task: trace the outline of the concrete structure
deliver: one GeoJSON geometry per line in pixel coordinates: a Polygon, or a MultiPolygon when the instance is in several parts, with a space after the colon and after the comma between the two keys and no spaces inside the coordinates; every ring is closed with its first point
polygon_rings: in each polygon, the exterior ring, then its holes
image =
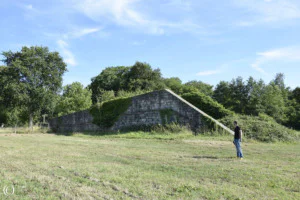
{"type": "MultiPolygon", "coordinates": [[[[147,126],[176,122],[182,125],[189,126],[194,131],[201,131],[205,126],[207,119],[214,121],[218,125],[232,134],[231,130],[188,102],[169,90],[161,90],[133,97],[132,98],[132,103],[125,112],[120,116],[118,120],[109,130],[115,131],[133,127],[147,126]]],[[[57,118],[50,120],[50,126],[53,130],[62,132],[66,131],[70,132],[91,131],[105,131],[105,129],[92,123],[93,119],[88,110],[84,111],[78,112],[57,118]]]]}

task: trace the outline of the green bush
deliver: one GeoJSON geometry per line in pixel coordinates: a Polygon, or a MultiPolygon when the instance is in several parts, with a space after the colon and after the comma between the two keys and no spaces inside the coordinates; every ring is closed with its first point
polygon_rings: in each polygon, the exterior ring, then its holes
{"type": "Polygon", "coordinates": [[[152,90],[142,90],[130,91],[120,90],[118,91],[116,96],[119,98],[123,98],[132,97],[140,95],[154,91],[152,90]]]}
{"type": "Polygon", "coordinates": [[[259,116],[252,116],[242,115],[228,116],[221,119],[220,122],[228,127],[233,130],[234,128],[233,121],[237,121],[243,132],[244,137],[248,139],[252,139],[264,142],[274,142],[278,141],[291,142],[300,141],[300,136],[299,132],[289,129],[277,123],[276,123],[274,119],[264,114],[260,114],[259,116]]]}
{"type": "Polygon", "coordinates": [[[133,98],[130,97],[126,98],[120,98],[94,105],[90,110],[90,112],[93,117],[93,123],[98,125],[102,127],[109,128],[113,126],[114,124],[118,119],[128,108],[131,104],[132,103],[132,99],[133,98]]]}
{"type": "Polygon", "coordinates": [[[226,116],[229,116],[234,114],[232,111],[228,110],[221,105],[210,97],[205,95],[205,94],[198,92],[190,92],[192,93],[187,93],[182,95],[182,99],[183,98],[201,110],[212,117],[216,119],[218,119],[222,118],[226,116]]]}

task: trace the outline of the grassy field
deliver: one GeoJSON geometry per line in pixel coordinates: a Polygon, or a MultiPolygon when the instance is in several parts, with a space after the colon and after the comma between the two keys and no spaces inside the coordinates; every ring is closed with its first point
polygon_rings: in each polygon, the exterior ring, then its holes
{"type": "Polygon", "coordinates": [[[243,143],[243,150],[246,158],[242,161],[235,159],[235,150],[230,136],[217,138],[181,135],[175,136],[143,136],[143,134],[132,133],[123,135],[91,136],[79,134],[74,136],[59,136],[51,134],[0,134],[0,199],[223,199],[300,199],[300,144],[285,144],[281,143],[273,144],[250,142],[243,143]],[[4,193],[6,187],[7,190],[8,197],[4,193]],[[12,185],[15,189],[12,195],[12,185]]]}

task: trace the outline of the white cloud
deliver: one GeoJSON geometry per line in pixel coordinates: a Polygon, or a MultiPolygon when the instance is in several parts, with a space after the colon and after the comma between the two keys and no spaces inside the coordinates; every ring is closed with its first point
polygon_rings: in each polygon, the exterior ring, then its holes
{"type": "Polygon", "coordinates": [[[178,8],[186,10],[191,10],[192,8],[192,2],[189,0],[169,0],[164,3],[164,4],[168,6],[178,7],[178,8]]]}
{"type": "Polygon", "coordinates": [[[98,32],[102,29],[98,28],[82,28],[80,29],[76,29],[73,31],[66,34],[64,34],[64,36],[66,39],[70,37],[73,38],[79,38],[87,35],[90,34],[98,32]]]}
{"type": "Polygon", "coordinates": [[[259,60],[258,59],[255,63],[251,64],[251,67],[257,71],[263,74],[267,74],[263,68],[259,66],[263,63],[259,60]]]}
{"type": "Polygon", "coordinates": [[[75,6],[78,10],[86,15],[96,21],[103,17],[108,18],[119,24],[123,25],[134,24],[141,24],[146,23],[142,15],[133,9],[133,4],[137,2],[137,0],[81,0],[79,1],[75,1],[77,2],[75,6]]]}
{"type": "Polygon", "coordinates": [[[70,40],[80,38],[90,34],[96,33],[102,37],[104,37],[108,35],[108,34],[103,31],[102,30],[101,32],[102,28],[73,28],[72,30],[64,34],[48,32],[43,32],[43,34],[47,37],[52,38],[56,38],[56,40],[61,40],[62,38],[65,42],[68,40],[70,40]]]}
{"type": "Polygon", "coordinates": [[[145,45],[146,41],[147,40],[142,40],[144,41],[135,41],[131,43],[131,45],[136,46],[140,46],[145,45]]]}
{"type": "Polygon", "coordinates": [[[298,46],[294,46],[292,47],[288,47],[275,49],[263,52],[261,52],[257,53],[257,58],[253,64],[251,64],[251,67],[256,70],[262,73],[266,74],[266,73],[262,66],[265,63],[277,61],[283,61],[287,62],[300,61],[300,47],[298,46]]]}
{"type": "Polygon", "coordinates": [[[228,61],[225,63],[220,64],[219,66],[215,67],[215,70],[209,70],[200,72],[195,75],[199,76],[208,76],[218,74],[229,71],[230,70],[239,63],[242,63],[248,60],[244,59],[236,59],[234,60],[228,61]]]}
{"type": "Polygon", "coordinates": [[[59,47],[62,52],[63,58],[64,56],[64,61],[68,64],[72,66],[76,66],[77,64],[77,63],[73,54],[68,48],[68,43],[63,40],[62,41],[61,39],[57,41],[57,43],[59,47]]]}
{"type": "Polygon", "coordinates": [[[296,60],[300,60],[300,47],[284,47],[286,48],[281,48],[268,51],[264,52],[262,52],[258,53],[258,55],[264,58],[269,60],[284,59],[292,61],[296,60]]]}
{"type": "Polygon", "coordinates": [[[38,16],[42,14],[43,13],[31,4],[18,4],[18,6],[24,10],[24,17],[27,19],[31,19],[31,20],[36,18],[38,16]]]}
{"type": "Polygon", "coordinates": [[[298,0],[263,0],[265,1],[257,0],[234,0],[235,4],[240,7],[245,9],[243,10],[247,13],[248,19],[243,19],[235,23],[239,26],[253,26],[258,24],[273,23],[281,22],[289,20],[300,19],[300,5],[298,0]]]}
{"type": "Polygon", "coordinates": [[[33,10],[33,5],[29,4],[30,5],[24,5],[24,8],[28,10],[33,10]]]}
{"type": "Polygon", "coordinates": [[[74,54],[70,51],[68,47],[69,45],[69,41],[73,41],[71,40],[74,39],[82,37],[87,35],[90,34],[98,32],[102,29],[100,28],[80,28],[82,29],[77,28],[72,31],[62,35],[61,34],[53,33],[44,33],[47,37],[56,38],[57,40],[56,42],[64,59],[65,63],[66,63],[71,66],[76,66],[77,64],[74,54]]]}
{"type": "MultiPolygon", "coordinates": [[[[139,7],[142,1],[138,0],[72,0],[76,2],[75,3],[75,8],[80,12],[97,22],[105,23],[108,20],[120,26],[135,28],[145,32],[151,34],[161,35],[166,33],[166,30],[175,31],[191,32],[196,33],[200,33],[204,32],[202,27],[194,23],[190,20],[173,21],[169,19],[153,19],[159,16],[148,16],[146,10],[139,7]]],[[[171,1],[168,3],[174,4],[178,4],[178,1],[171,1]]]]}
{"type": "Polygon", "coordinates": [[[203,71],[196,74],[199,76],[207,76],[221,73],[221,70],[210,70],[208,71],[203,71]]]}

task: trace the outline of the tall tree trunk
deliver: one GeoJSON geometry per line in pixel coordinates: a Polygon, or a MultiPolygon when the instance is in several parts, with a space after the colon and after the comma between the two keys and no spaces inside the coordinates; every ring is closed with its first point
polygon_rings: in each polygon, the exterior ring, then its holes
{"type": "Polygon", "coordinates": [[[30,113],[29,118],[29,127],[31,133],[33,129],[33,115],[34,114],[30,113]]]}

